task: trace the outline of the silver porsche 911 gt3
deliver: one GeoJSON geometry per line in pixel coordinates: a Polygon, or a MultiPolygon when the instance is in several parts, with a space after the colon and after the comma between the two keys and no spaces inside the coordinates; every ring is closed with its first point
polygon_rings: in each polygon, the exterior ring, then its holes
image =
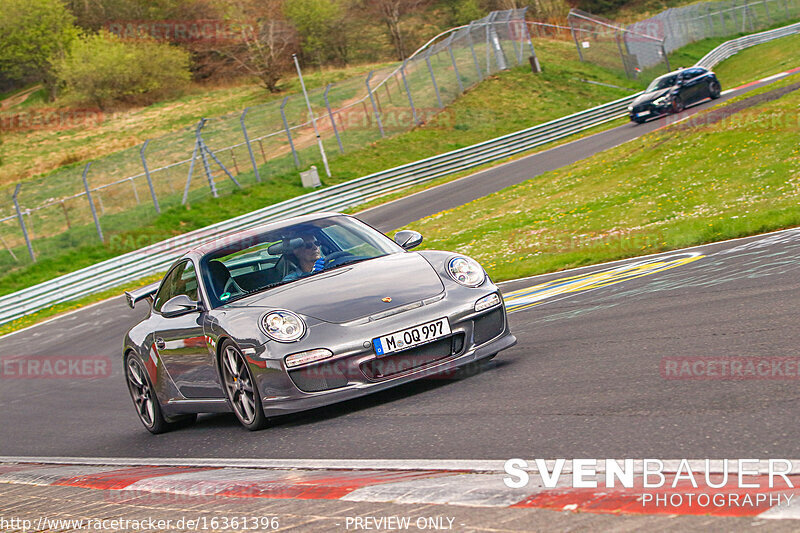
{"type": "Polygon", "coordinates": [[[126,334],[123,353],[127,384],[141,422],[154,434],[195,420],[197,413],[233,411],[244,427],[253,430],[265,427],[268,417],[300,411],[356,397],[429,376],[446,373],[473,362],[492,357],[517,342],[508,327],[504,304],[499,291],[476,261],[460,254],[438,251],[409,252],[423,240],[420,233],[400,230],[393,240],[351,216],[327,212],[276,222],[198,246],[177,260],[159,284],[126,293],[130,307],[145,299],[152,305],[148,316],[126,334]]]}

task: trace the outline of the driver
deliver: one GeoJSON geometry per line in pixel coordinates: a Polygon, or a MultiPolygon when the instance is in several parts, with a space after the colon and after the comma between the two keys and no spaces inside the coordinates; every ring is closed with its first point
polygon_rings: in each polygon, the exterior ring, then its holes
{"type": "Polygon", "coordinates": [[[286,254],[289,264],[293,269],[283,279],[283,281],[290,281],[298,278],[313,271],[317,261],[322,258],[320,243],[314,234],[308,233],[299,235],[303,240],[303,244],[286,254]]]}

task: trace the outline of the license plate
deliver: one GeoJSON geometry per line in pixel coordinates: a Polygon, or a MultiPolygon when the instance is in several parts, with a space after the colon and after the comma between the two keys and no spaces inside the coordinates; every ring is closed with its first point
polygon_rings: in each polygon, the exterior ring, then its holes
{"type": "Polygon", "coordinates": [[[650,115],[650,111],[649,110],[645,110],[647,111],[644,111],[637,113],[637,117],[642,117],[650,115]]]}
{"type": "Polygon", "coordinates": [[[396,332],[391,334],[372,339],[373,346],[377,355],[379,356],[409,348],[418,345],[433,341],[446,336],[451,333],[448,319],[445,317],[396,332]]]}

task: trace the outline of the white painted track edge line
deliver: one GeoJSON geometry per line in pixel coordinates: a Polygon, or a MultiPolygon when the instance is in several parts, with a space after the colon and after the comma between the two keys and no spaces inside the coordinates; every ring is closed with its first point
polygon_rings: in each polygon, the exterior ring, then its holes
{"type": "MultiPolygon", "coordinates": [[[[561,145],[527,155],[515,160],[504,162],[494,166],[446,183],[440,184],[430,188],[415,192],[410,195],[395,199],[380,205],[355,213],[356,215],[367,212],[415,195],[421,194],[456,181],[472,177],[518,161],[533,156],[555,149],[564,147],[606,132],[599,132],[594,134],[567,142],[561,145]]],[[[120,297],[114,296],[104,300],[83,306],[15,331],[0,336],[0,340],[5,338],[51,322],[120,297]]],[[[510,280],[496,283],[500,285],[516,282],[553,274],[557,272],[566,272],[604,265],[609,265],[635,258],[631,257],[606,263],[600,263],[593,265],[587,265],[570,269],[510,280]]],[[[793,73],[786,71],[750,83],[755,84],[764,83],[788,76],[793,73]]],[[[699,245],[693,247],[672,251],[676,252],[704,246],[754,237],[752,236],[743,237],[699,245]]],[[[723,91],[720,95],[727,95],[751,84],[746,84],[741,86],[723,91]]],[[[793,229],[788,228],[758,235],[767,235],[793,229]]],[[[637,257],[654,257],[661,254],[651,254],[637,257]]],[[[625,141],[610,148],[615,148],[630,141],[625,141]]]]}
{"type": "Polygon", "coordinates": [[[638,256],[633,256],[608,262],[585,265],[578,267],[546,273],[539,274],[518,279],[496,282],[497,286],[535,279],[547,276],[558,275],[586,269],[594,268],[618,264],[624,262],[630,262],[639,259],[655,258],[664,255],[672,255],[684,253],[701,248],[750,239],[754,239],[786,232],[796,231],[800,231],[800,227],[792,227],[763,233],[717,241],[696,245],[690,247],[659,252],[651,254],[638,256]]]}
{"type": "MultiPolygon", "coordinates": [[[[417,459],[413,460],[393,459],[351,459],[347,460],[313,459],[253,459],[231,458],[171,458],[167,459],[145,458],[20,456],[0,456],[0,463],[33,463],[63,465],[120,466],[162,466],[215,467],[261,469],[338,470],[428,470],[503,473],[505,460],[417,459]]],[[[680,463],[678,459],[662,460],[665,473],[675,473],[680,463]]],[[[705,459],[690,459],[689,464],[695,472],[704,471],[705,459]]],[[[723,464],[721,460],[710,460],[710,473],[721,473],[723,464]]],[[[791,474],[800,474],[800,459],[789,459],[792,464],[791,474]]],[[[760,460],[757,471],[762,474],[768,472],[768,460],[760,460]]],[[[528,463],[527,471],[534,472],[538,470],[532,458],[525,458],[528,463]]],[[[640,474],[643,470],[642,460],[634,460],[634,471],[640,474]]],[[[597,472],[601,473],[605,471],[603,459],[597,458],[597,472]]],[[[572,473],[572,461],[568,459],[562,473],[572,473]]],[[[736,472],[737,463],[731,458],[728,472],[736,472]]],[[[554,461],[547,459],[548,468],[552,468],[554,461]]],[[[621,466],[623,459],[615,459],[621,466]]]]}

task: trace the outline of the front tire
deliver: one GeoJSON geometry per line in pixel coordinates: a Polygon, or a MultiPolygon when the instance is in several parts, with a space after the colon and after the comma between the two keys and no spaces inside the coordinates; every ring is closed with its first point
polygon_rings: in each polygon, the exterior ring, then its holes
{"type": "Polygon", "coordinates": [[[264,428],[268,422],[264,413],[258,389],[245,357],[232,340],[226,339],[221,347],[220,364],[221,374],[227,397],[229,402],[241,424],[249,430],[254,431],[264,428]]]}
{"type": "Polygon", "coordinates": [[[721,87],[718,81],[711,81],[708,87],[709,97],[712,99],[716,99],[720,98],[721,92],[721,87]]]}
{"type": "Polygon", "coordinates": [[[672,106],[672,112],[677,114],[684,110],[685,107],[683,102],[681,98],[677,96],[673,99],[672,106]]]}
{"type": "Polygon", "coordinates": [[[129,351],[124,358],[126,380],[130,394],[140,420],[147,430],[154,434],[159,434],[180,427],[188,426],[194,423],[197,418],[196,414],[188,415],[173,419],[168,419],[164,417],[154,388],[148,374],[139,358],[129,351]]]}

